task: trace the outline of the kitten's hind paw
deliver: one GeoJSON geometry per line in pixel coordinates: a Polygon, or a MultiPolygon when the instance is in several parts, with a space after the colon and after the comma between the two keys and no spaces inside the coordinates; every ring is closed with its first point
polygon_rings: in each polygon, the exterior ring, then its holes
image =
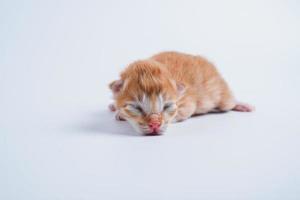
{"type": "Polygon", "coordinates": [[[255,109],[254,107],[250,105],[245,103],[239,103],[241,102],[237,103],[233,109],[231,110],[242,112],[251,112],[255,110],[255,109]]]}

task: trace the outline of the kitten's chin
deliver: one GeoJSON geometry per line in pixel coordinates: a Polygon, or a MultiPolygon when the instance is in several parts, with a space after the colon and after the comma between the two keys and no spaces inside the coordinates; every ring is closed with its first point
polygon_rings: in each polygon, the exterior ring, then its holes
{"type": "Polygon", "coordinates": [[[168,125],[166,125],[162,126],[159,130],[153,131],[147,130],[149,131],[145,131],[143,132],[142,130],[143,134],[143,135],[148,136],[159,136],[164,134],[166,130],[167,126],[168,125]]]}
{"type": "Polygon", "coordinates": [[[138,132],[142,135],[147,136],[156,136],[163,135],[165,131],[164,130],[160,130],[154,131],[148,130],[146,131],[142,129],[141,128],[138,132]]]}

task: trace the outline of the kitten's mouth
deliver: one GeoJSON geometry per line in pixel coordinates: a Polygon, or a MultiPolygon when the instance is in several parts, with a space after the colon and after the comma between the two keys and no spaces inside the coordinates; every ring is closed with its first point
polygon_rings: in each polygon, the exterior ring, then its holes
{"type": "Polygon", "coordinates": [[[158,136],[162,135],[162,132],[160,131],[154,131],[152,132],[144,134],[147,136],[158,136]]]}
{"type": "Polygon", "coordinates": [[[148,136],[158,136],[163,135],[163,134],[166,130],[167,126],[165,125],[160,126],[159,128],[155,128],[153,129],[152,127],[152,129],[146,126],[142,126],[140,127],[140,131],[143,135],[148,136]]]}
{"type": "Polygon", "coordinates": [[[163,135],[164,131],[165,133],[165,128],[160,128],[162,129],[150,130],[144,133],[145,136],[158,136],[163,135]]]}

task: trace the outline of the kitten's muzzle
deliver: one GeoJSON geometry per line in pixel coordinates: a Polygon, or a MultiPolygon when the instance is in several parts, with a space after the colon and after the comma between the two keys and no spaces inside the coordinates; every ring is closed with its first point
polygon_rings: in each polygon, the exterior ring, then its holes
{"type": "Polygon", "coordinates": [[[150,132],[151,135],[159,135],[160,133],[161,122],[160,121],[160,115],[156,114],[152,114],[150,117],[150,122],[149,120],[148,125],[150,132]]]}

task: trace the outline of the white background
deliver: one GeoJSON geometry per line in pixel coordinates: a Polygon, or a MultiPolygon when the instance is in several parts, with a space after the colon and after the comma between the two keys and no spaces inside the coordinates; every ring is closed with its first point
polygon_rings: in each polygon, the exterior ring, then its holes
{"type": "Polygon", "coordinates": [[[132,0],[58,1],[19,1],[1,0],[0,5],[0,200],[114,200],[118,199],[143,200],[240,199],[247,200],[300,199],[300,83],[299,78],[300,68],[300,4],[297,0],[277,1],[191,1],[152,0],[144,1],[132,0]],[[171,125],[166,135],[158,137],[145,137],[136,135],[127,123],[114,121],[114,116],[106,109],[112,98],[106,84],[118,77],[120,70],[136,59],[141,59],[163,50],[174,50],[206,56],[216,64],[239,99],[255,105],[258,111],[252,113],[240,113],[212,114],[191,119],[182,123],[171,125]]]}

